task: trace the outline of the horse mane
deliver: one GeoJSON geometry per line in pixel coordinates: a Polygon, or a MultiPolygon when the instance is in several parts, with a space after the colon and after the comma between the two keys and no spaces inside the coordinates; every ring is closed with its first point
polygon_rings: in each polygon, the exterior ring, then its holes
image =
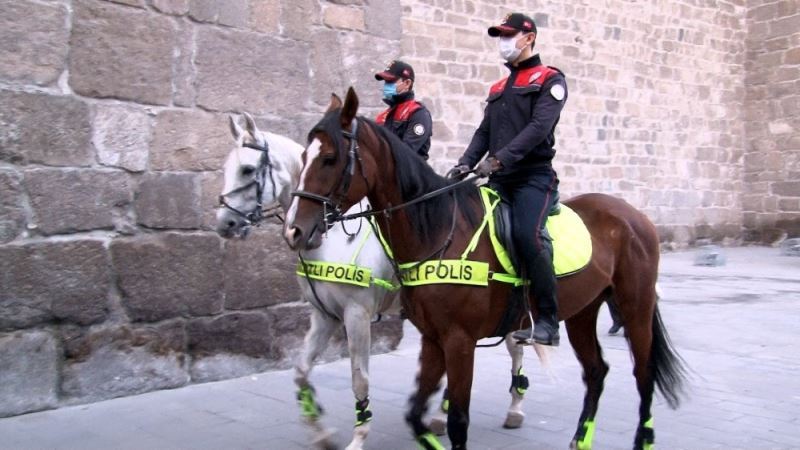
{"type": "MultiPolygon", "coordinates": [[[[357,119],[369,127],[376,135],[381,145],[387,147],[394,158],[396,178],[404,203],[436,190],[447,186],[453,182],[439,175],[415,152],[393,133],[369,119],[362,116],[357,119]]],[[[480,217],[473,206],[478,200],[478,187],[468,182],[452,191],[404,208],[412,227],[424,242],[434,238],[442,232],[448,232],[452,225],[451,218],[454,202],[458,203],[459,212],[466,220],[469,226],[473,228],[477,227],[480,217]]]]}
{"type": "MultiPolygon", "coordinates": [[[[420,157],[398,137],[373,121],[363,116],[358,116],[359,129],[366,125],[375,134],[380,145],[392,154],[395,162],[396,179],[404,202],[409,201],[452,183],[439,175],[420,157]]],[[[460,212],[470,227],[476,228],[480,218],[473,205],[479,202],[477,186],[468,183],[448,193],[437,196],[425,201],[406,207],[405,211],[417,235],[426,243],[451,227],[451,220],[442,220],[451,217],[454,201],[458,202],[460,212]]],[[[308,142],[312,140],[313,134],[319,132],[327,134],[332,141],[336,152],[336,158],[345,157],[344,140],[340,123],[341,108],[326,112],[324,116],[311,130],[308,135],[308,142]]]]}

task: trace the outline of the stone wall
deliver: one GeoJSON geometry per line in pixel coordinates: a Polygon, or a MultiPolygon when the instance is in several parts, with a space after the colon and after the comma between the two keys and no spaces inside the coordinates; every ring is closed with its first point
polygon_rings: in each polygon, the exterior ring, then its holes
{"type": "Polygon", "coordinates": [[[438,167],[445,169],[463,152],[480,120],[489,86],[507,73],[497,55],[496,42],[486,35],[487,25],[518,9],[530,13],[538,25],[537,49],[545,62],[566,72],[570,95],[558,129],[556,166],[561,182],[562,199],[585,192],[601,192],[619,196],[641,209],[658,225],[662,241],[684,245],[698,238],[740,238],[742,222],[742,176],[746,17],[745,0],[642,2],[615,0],[605,2],[535,1],[404,0],[402,51],[418,73],[417,90],[434,111],[434,158],[438,167]]]}
{"type": "MultiPolygon", "coordinates": [[[[376,87],[370,72],[398,53],[400,33],[399,6],[387,1],[250,0],[60,0],[0,0],[0,416],[148,391],[290,366],[308,326],[308,306],[301,303],[293,274],[295,257],[286,250],[276,225],[265,226],[246,241],[222,241],[212,230],[223,159],[234,146],[226,122],[228,112],[248,110],[263,128],[300,140],[328,104],[330,91],[342,93],[351,83],[363,92],[376,87]]],[[[400,323],[382,323],[374,327],[375,351],[392,350],[401,336],[400,323]]],[[[323,358],[339,358],[345,350],[340,335],[323,358]]],[[[369,115],[379,110],[377,95],[362,100],[369,115]]]]}
{"type": "Polygon", "coordinates": [[[747,110],[743,197],[744,223],[748,240],[774,242],[786,236],[793,237],[800,236],[800,3],[792,0],[750,1],[747,17],[748,27],[746,74],[745,78],[747,110]]]}

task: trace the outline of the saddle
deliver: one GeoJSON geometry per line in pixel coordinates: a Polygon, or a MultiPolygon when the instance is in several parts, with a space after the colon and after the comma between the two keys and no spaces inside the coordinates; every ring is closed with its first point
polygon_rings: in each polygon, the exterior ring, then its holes
{"type": "MultiPolygon", "coordinates": [[[[511,205],[506,199],[501,196],[501,200],[494,212],[494,219],[497,236],[508,254],[514,267],[519,269],[520,261],[513,241],[512,232],[511,205]]],[[[560,214],[561,210],[560,198],[558,193],[555,194],[548,217],[560,214]]],[[[544,233],[546,238],[553,241],[545,227],[544,233]]],[[[521,273],[518,269],[517,273],[521,273]]]]}
{"type": "MultiPolygon", "coordinates": [[[[560,203],[557,194],[553,200],[544,231],[545,238],[552,242],[554,271],[557,277],[562,277],[574,274],[586,267],[591,259],[592,251],[591,236],[581,218],[569,207],[560,203]]],[[[481,188],[484,199],[485,214],[493,214],[493,227],[489,230],[494,232],[495,252],[508,272],[519,274],[520,270],[510,270],[520,268],[520,259],[514,246],[511,230],[511,206],[495,191],[485,186],[481,188]]]]}

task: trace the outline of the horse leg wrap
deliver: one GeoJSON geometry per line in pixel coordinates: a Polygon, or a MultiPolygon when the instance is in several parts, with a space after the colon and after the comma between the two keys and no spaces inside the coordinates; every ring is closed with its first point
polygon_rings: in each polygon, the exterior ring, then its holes
{"type": "Polygon", "coordinates": [[[525,376],[522,367],[518,371],[517,375],[512,375],[512,381],[510,387],[508,391],[513,393],[515,389],[519,396],[524,396],[529,386],[529,379],[525,376]]]}
{"type": "Polygon", "coordinates": [[[580,424],[576,433],[575,438],[576,446],[578,450],[588,450],[592,448],[593,439],[595,428],[595,424],[594,420],[585,420],[580,424]]]}
{"type": "Polygon", "coordinates": [[[440,406],[440,409],[442,413],[447,414],[449,409],[449,403],[448,392],[446,388],[445,388],[440,406]]]}
{"type": "Polygon", "coordinates": [[[355,405],[356,415],[356,420],[355,427],[359,426],[371,421],[372,413],[369,409],[369,399],[368,397],[361,401],[357,401],[355,405]]]}
{"type": "Polygon", "coordinates": [[[298,391],[297,396],[298,403],[300,404],[302,416],[311,420],[315,420],[324,413],[321,406],[315,401],[313,388],[309,387],[303,387],[298,391]]]}
{"type": "Polygon", "coordinates": [[[438,440],[434,434],[430,432],[427,432],[417,437],[417,442],[420,448],[424,450],[445,450],[445,448],[438,440]]]}
{"type": "Polygon", "coordinates": [[[653,418],[651,417],[647,421],[638,428],[634,444],[634,449],[649,450],[654,450],[654,439],[653,418]]]}

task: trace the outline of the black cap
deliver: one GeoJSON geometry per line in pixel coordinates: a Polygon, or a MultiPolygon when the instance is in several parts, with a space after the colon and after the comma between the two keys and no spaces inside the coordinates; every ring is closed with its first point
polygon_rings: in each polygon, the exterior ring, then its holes
{"type": "Polygon", "coordinates": [[[410,79],[413,81],[415,77],[413,67],[405,62],[398,60],[394,60],[382,71],[375,74],[375,79],[391,82],[395,82],[399,79],[410,79]]]}
{"type": "Polygon", "coordinates": [[[500,25],[494,26],[488,28],[488,33],[490,37],[507,36],[512,36],[521,31],[524,32],[528,32],[537,33],[537,29],[534,21],[527,15],[520,13],[510,13],[505,17],[500,25]]]}

